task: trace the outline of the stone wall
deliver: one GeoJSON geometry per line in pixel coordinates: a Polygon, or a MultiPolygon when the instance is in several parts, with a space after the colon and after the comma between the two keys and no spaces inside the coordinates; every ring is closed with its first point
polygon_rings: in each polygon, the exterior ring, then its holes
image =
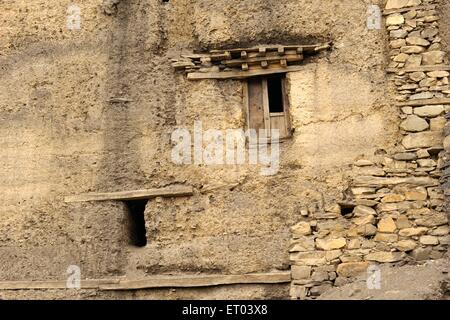
{"type": "Polygon", "coordinates": [[[353,178],[339,205],[324,215],[310,214],[308,210],[304,212],[305,219],[293,227],[290,251],[292,276],[291,297],[295,299],[310,299],[319,295],[329,288],[343,284],[358,273],[367,272],[369,266],[381,263],[403,264],[441,258],[447,251],[450,242],[447,210],[441,183],[448,189],[448,155],[443,151],[444,129],[448,127],[445,115],[449,111],[450,103],[448,60],[442,48],[439,27],[441,19],[437,6],[439,1],[428,1],[388,0],[384,11],[386,28],[389,35],[389,64],[386,71],[396,93],[392,108],[399,108],[399,126],[402,137],[389,150],[380,150],[373,157],[357,159],[352,168],[353,178]]]}

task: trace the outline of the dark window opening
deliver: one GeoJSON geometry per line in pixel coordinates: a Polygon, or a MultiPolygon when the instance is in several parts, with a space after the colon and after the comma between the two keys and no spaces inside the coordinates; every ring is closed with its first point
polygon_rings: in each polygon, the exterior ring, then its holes
{"type": "Polygon", "coordinates": [[[149,200],[135,200],[133,201],[125,201],[128,210],[129,232],[129,240],[131,245],[138,247],[142,247],[146,246],[147,242],[145,223],[145,218],[144,214],[146,205],[149,200]]]}
{"type": "Polygon", "coordinates": [[[353,212],[355,205],[351,204],[345,204],[341,203],[340,206],[341,215],[343,216],[347,215],[351,215],[353,212]]]}
{"type": "Polygon", "coordinates": [[[269,77],[268,79],[267,77],[267,82],[269,101],[269,112],[272,113],[280,113],[284,112],[283,97],[282,78],[280,77],[269,77]]]}

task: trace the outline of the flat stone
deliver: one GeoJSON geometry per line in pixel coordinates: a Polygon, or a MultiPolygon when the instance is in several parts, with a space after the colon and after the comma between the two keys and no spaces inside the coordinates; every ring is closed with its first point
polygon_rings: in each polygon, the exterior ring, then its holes
{"type": "Polygon", "coordinates": [[[441,78],[448,77],[450,74],[449,72],[445,71],[433,71],[426,74],[428,75],[428,76],[432,78],[441,78]]]}
{"type": "Polygon", "coordinates": [[[395,160],[402,161],[410,161],[415,160],[417,159],[417,155],[414,153],[398,153],[393,156],[393,157],[395,160]]]}
{"type": "Polygon", "coordinates": [[[365,259],[371,261],[375,261],[383,263],[395,262],[399,261],[403,258],[403,254],[399,252],[384,252],[380,251],[380,252],[371,253],[365,256],[365,259]]]}
{"type": "Polygon", "coordinates": [[[405,192],[405,196],[406,200],[411,201],[424,201],[427,199],[428,195],[427,190],[423,187],[415,187],[405,192]]]}
{"type": "Polygon", "coordinates": [[[327,261],[332,261],[338,258],[342,255],[342,251],[340,250],[331,250],[326,252],[326,256],[325,256],[327,261]]]}
{"type": "Polygon", "coordinates": [[[311,275],[311,270],[312,270],[311,266],[302,266],[292,265],[291,268],[291,273],[292,279],[296,280],[305,279],[309,279],[311,275]]]}
{"type": "Polygon", "coordinates": [[[445,52],[443,51],[431,51],[422,54],[423,64],[426,65],[432,65],[444,63],[443,62],[445,56],[445,52]]]}
{"type": "Polygon", "coordinates": [[[342,263],[337,266],[337,274],[341,277],[349,278],[350,277],[354,277],[362,273],[366,273],[368,266],[369,268],[369,263],[367,262],[350,262],[346,263],[342,263]]]}
{"type": "Polygon", "coordinates": [[[442,135],[438,132],[427,131],[425,132],[413,133],[406,135],[402,141],[402,145],[407,149],[427,148],[430,147],[438,147],[442,146],[442,135]]]}
{"type": "Polygon", "coordinates": [[[428,235],[423,235],[425,236],[421,236],[419,240],[421,244],[426,245],[438,245],[439,243],[439,241],[437,237],[428,235]]]}
{"type": "Polygon", "coordinates": [[[358,239],[352,239],[348,242],[347,247],[350,250],[359,249],[361,246],[361,241],[358,239]]]}
{"type": "Polygon", "coordinates": [[[394,30],[390,31],[390,37],[393,38],[405,38],[408,34],[409,33],[405,30],[401,29],[397,30],[394,30]]]}
{"type": "Polygon", "coordinates": [[[377,211],[380,212],[400,211],[405,211],[414,207],[414,204],[410,202],[399,202],[395,203],[382,203],[377,206],[377,211]]]}
{"type": "Polygon", "coordinates": [[[382,242],[386,242],[390,243],[398,241],[398,235],[393,233],[383,233],[379,232],[375,235],[374,239],[375,241],[382,242]]]}
{"type": "Polygon", "coordinates": [[[409,117],[400,124],[400,128],[406,131],[413,132],[420,132],[425,130],[429,128],[429,125],[427,121],[422,118],[417,116],[418,115],[410,115],[409,117]]]}
{"type": "Polygon", "coordinates": [[[390,43],[391,48],[396,49],[401,48],[401,47],[406,45],[406,40],[404,39],[395,39],[397,40],[392,40],[390,43]]]}
{"type": "Polygon", "coordinates": [[[377,213],[373,208],[361,205],[359,205],[354,208],[353,213],[355,216],[359,216],[360,217],[370,215],[374,216],[378,214],[377,213]]]}
{"type": "MultiPolygon", "coordinates": [[[[430,177],[381,177],[363,176],[359,176],[354,178],[354,185],[357,186],[372,187],[390,186],[402,184],[410,184],[420,186],[435,186],[439,184],[439,181],[430,177]]],[[[421,133],[415,133],[418,134],[423,134],[421,133]]]]}
{"type": "Polygon", "coordinates": [[[425,38],[431,39],[435,37],[439,32],[439,30],[437,28],[431,27],[430,28],[426,28],[421,32],[421,36],[425,38]]]}
{"type": "Polygon", "coordinates": [[[400,25],[404,23],[405,21],[405,17],[404,19],[403,15],[396,13],[398,14],[393,14],[389,15],[386,19],[386,24],[387,26],[396,25],[400,25]]]}
{"type": "Polygon", "coordinates": [[[315,243],[313,238],[312,237],[302,236],[294,236],[295,240],[290,244],[290,247],[289,252],[302,252],[311,251],[315,249],[315,243]]]}
{"type": "Polygon", "coordinates": [[[408,237],[417,236],[425,234],[428,230],[428,228],[422,227],[418,227],[416,228],[406,228],[399,231],[399,235],[401,236],[408,237]]]}
{"type": "Polygon", "coordinates": [[[430,121],[430,130],[435,131],[443,131],[447,121],[444,117],[435,117],[437,118],[432,118],[430,121]]]}
{"type": "Polygon", "coordinates": [[[290,255],[290,259],[294,262],[295,265],[314,266],[318,266],[325,265],[327,262],[325,258],[325,252],[323,251],[315,251],[311,252],[303,252],[295,253],[290,255]]]}
{"type": "Polygon", "coordinates": [[[332,250],[338,249],[342,248],[346,246],[346,240],[343,238],[337,238],[335,239],[316,239],[316,247],[319,249],[327,251],[332,250]]]}
{"type": "Polygon", "coordinates": [[[400,53],[400,54],[394,57],[393,61],[396,62],[403,63],[407,61],[409,57],[409,55],[405,53],[400,53]]]}
{"type": "Polygon", "coordinates": [[[365,224],[367,225],[362,225],[357,227],[357,234],[364,236],[372,236],[376,234],[377,230],[377,229],[374,225],[370,224],[365,224]]]}
{"type": "Polygon", "coordinates": [[[409,220],[406,216],[399,216],[396,221],[396,225],[398,229],[403,229],[410,228],[411,226],[411,224],[409,220]]]}
{"type": "Polygon", "coordinates": [[[426,78],[421,81],[420,80],[419,86],[423,88],[425,87],[429,87],[434,86],[437,84],[437,79],[435,78],[426,78]]]}
{"type": "Polygon", "coordinates": [[[421,64],[422,60],[422,56],[419,54],[411,54],[408,59],[406,63],[406,67],[419,67],[421,64]]]}
{"type": "Polygon", "coordinates": [[[391,217],[387,217],[381,219],[378,224],[378,228],[379,232],[386,233],[392,233],[397,229],[396,225],[394,221],[391,217]]]}
{"type": "Polygon", "coordinates": [[[441,226],[429,232],[431,234],[429,235],[438,236],[444,236],[450,233],[450,227],[448,226],[441,226]]]}
{"type": "Polygon", "coordinates": [[[359,226],[362,225],[369,224],[373,224],[375,223],[375,219],[374,215],[366,215],[361,217],[353,218],[352,221],[353,223],[359,226]]]}
{"type": "Polygon", "coordinates": [[[309,223],[307,222],[300,222],[291,228],[293,235],[307,235],[311,234],[311,227],[309,223]]]}
{"type": "Polygon", "coordinates": [[[414,108],[414,114],[415,114],[422,117],[435,117],[441,115],[444,111],[445,109],[443,105],[427,105],[425,106],[414,108]]]}
{"type": "Polygon", "coordinates": [[[405,196],[400,194],[388,194],[382,198],[381,202],[386,203],[392,203],[401,202],[405,200],[405,196]]]}
{"type": "Polygon", "coordinates": [[[419,72],[414,72],[409,74],[409,78],[414,81],[418,82],[425,78],[426,78],[426,74],[423,72],[421,72],[417,71],[419,72]]]}
{"type": "Polygon", "coordinates": [[[409,97],[409,100],[420,100],[431,99],[435,96],[430,92],[423,92],[415,94],[414,94],[409,97]]]}
{"type": "Polygon", "coordinates": [[[386,172],[382,169],[378,167],[372,166],[368,167],[368,166],[364,167],[359,167],[355,168],[355,173],[359,175],[363,175],[380,176],[385,176],[386,174],[386,172]]]}
{"type": "Polygon", "coordinates": [[[385,7],[386,10],[393,9],[399,9],[407,7],[417,6],[421,4],[423,2],[420,0],[388,0],[385,7]]]}
{"type": "MultiPolygon", "coordinates": [[[[405,46],[400,49],[401,53],[410,54],[416,54],[421,53],[425,51],[425,48],[421,46],[405,46]]],[[[423,57],[422,58],[423,60],[423,57]]]]}
{"type": "Polygon", "coordinates": [[[448,218],[446,214],[440,212],[436,212],[425,218],[418,219],[415,221],[418,226],[430,227],[434,227],[447,224],[448,222],[448,218]]]}
{"type": "Polygon", "coordinates": [[[421,248],[420,247],[415,249],[411,252],[411,255],[415,260],[420,261],[428,260],[430,256],[432,249],[431,247],[421,248]]]}
{"type": "Polygon", "coordinates": [[[418,163],[420,167],[433,167],[437,165],[436,161],[435,161],[431,159],[421,159],[417,160],[417,162],[418,163]]]}
{"type": "Polygon", "coordinates": [[[425,149],[421,149],[416,152],[418,158],[425,158],[430,157],[430,156],[429,152],[425,149]]]}
{"type": "Polygon", "coordinates": [[[408,252],[413,250],[417,247],[417,243],[415,241],[411,240],[402,240],[395,243],[394,246],[397,250],[404,252],[408,252]]]}
{"type": "Polygon", "coordinates": [[[372,166],[374,163],[372,161],[365,159],[362,159],[355,161],[354,165],[359,167],[372,166]]]}
{"type": "Polygon", "coordinates": [[[425,46],[431,45],[430,44],[430,42],[420,37],[409,37],[407,38],[406,39],[406,43],[410,45],[425,46]]]}

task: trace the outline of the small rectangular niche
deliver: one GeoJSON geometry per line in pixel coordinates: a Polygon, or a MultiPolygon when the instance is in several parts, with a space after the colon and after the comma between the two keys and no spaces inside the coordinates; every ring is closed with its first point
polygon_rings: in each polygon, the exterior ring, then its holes
{"type": "Polygon", "coordinates": [[[146,229],[145,224],[145,210],[148,200],[136,200],[132,201],[124,201],[127,207],[128,214],[127,219],[128,220],[129,244],[136,247],[145,247],[147,243],[146,229]]]}

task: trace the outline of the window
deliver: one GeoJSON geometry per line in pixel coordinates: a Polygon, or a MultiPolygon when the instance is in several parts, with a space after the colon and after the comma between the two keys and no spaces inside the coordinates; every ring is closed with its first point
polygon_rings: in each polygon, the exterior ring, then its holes
{"type": "Polygon", "coordinates": [[[128,218],[129,238],[130,244],[137,247],[145,247],[147,243],[145,221],[145,217],[144,213],[148,200],[141,200],[125,201],[128,211],[128,218]]]}
{"type": "Polygon", "coordinates": [[[247,123],[249,129],[265,129],[269,132],[274,129],[279,129],[280,138],[288,138],[291,133],[289,122],[288,103],[285,87],[285,75],[272,75],[274,76],[252,78],[248,80],[245,86],[245,93],[247,108],[247,123]]]}

